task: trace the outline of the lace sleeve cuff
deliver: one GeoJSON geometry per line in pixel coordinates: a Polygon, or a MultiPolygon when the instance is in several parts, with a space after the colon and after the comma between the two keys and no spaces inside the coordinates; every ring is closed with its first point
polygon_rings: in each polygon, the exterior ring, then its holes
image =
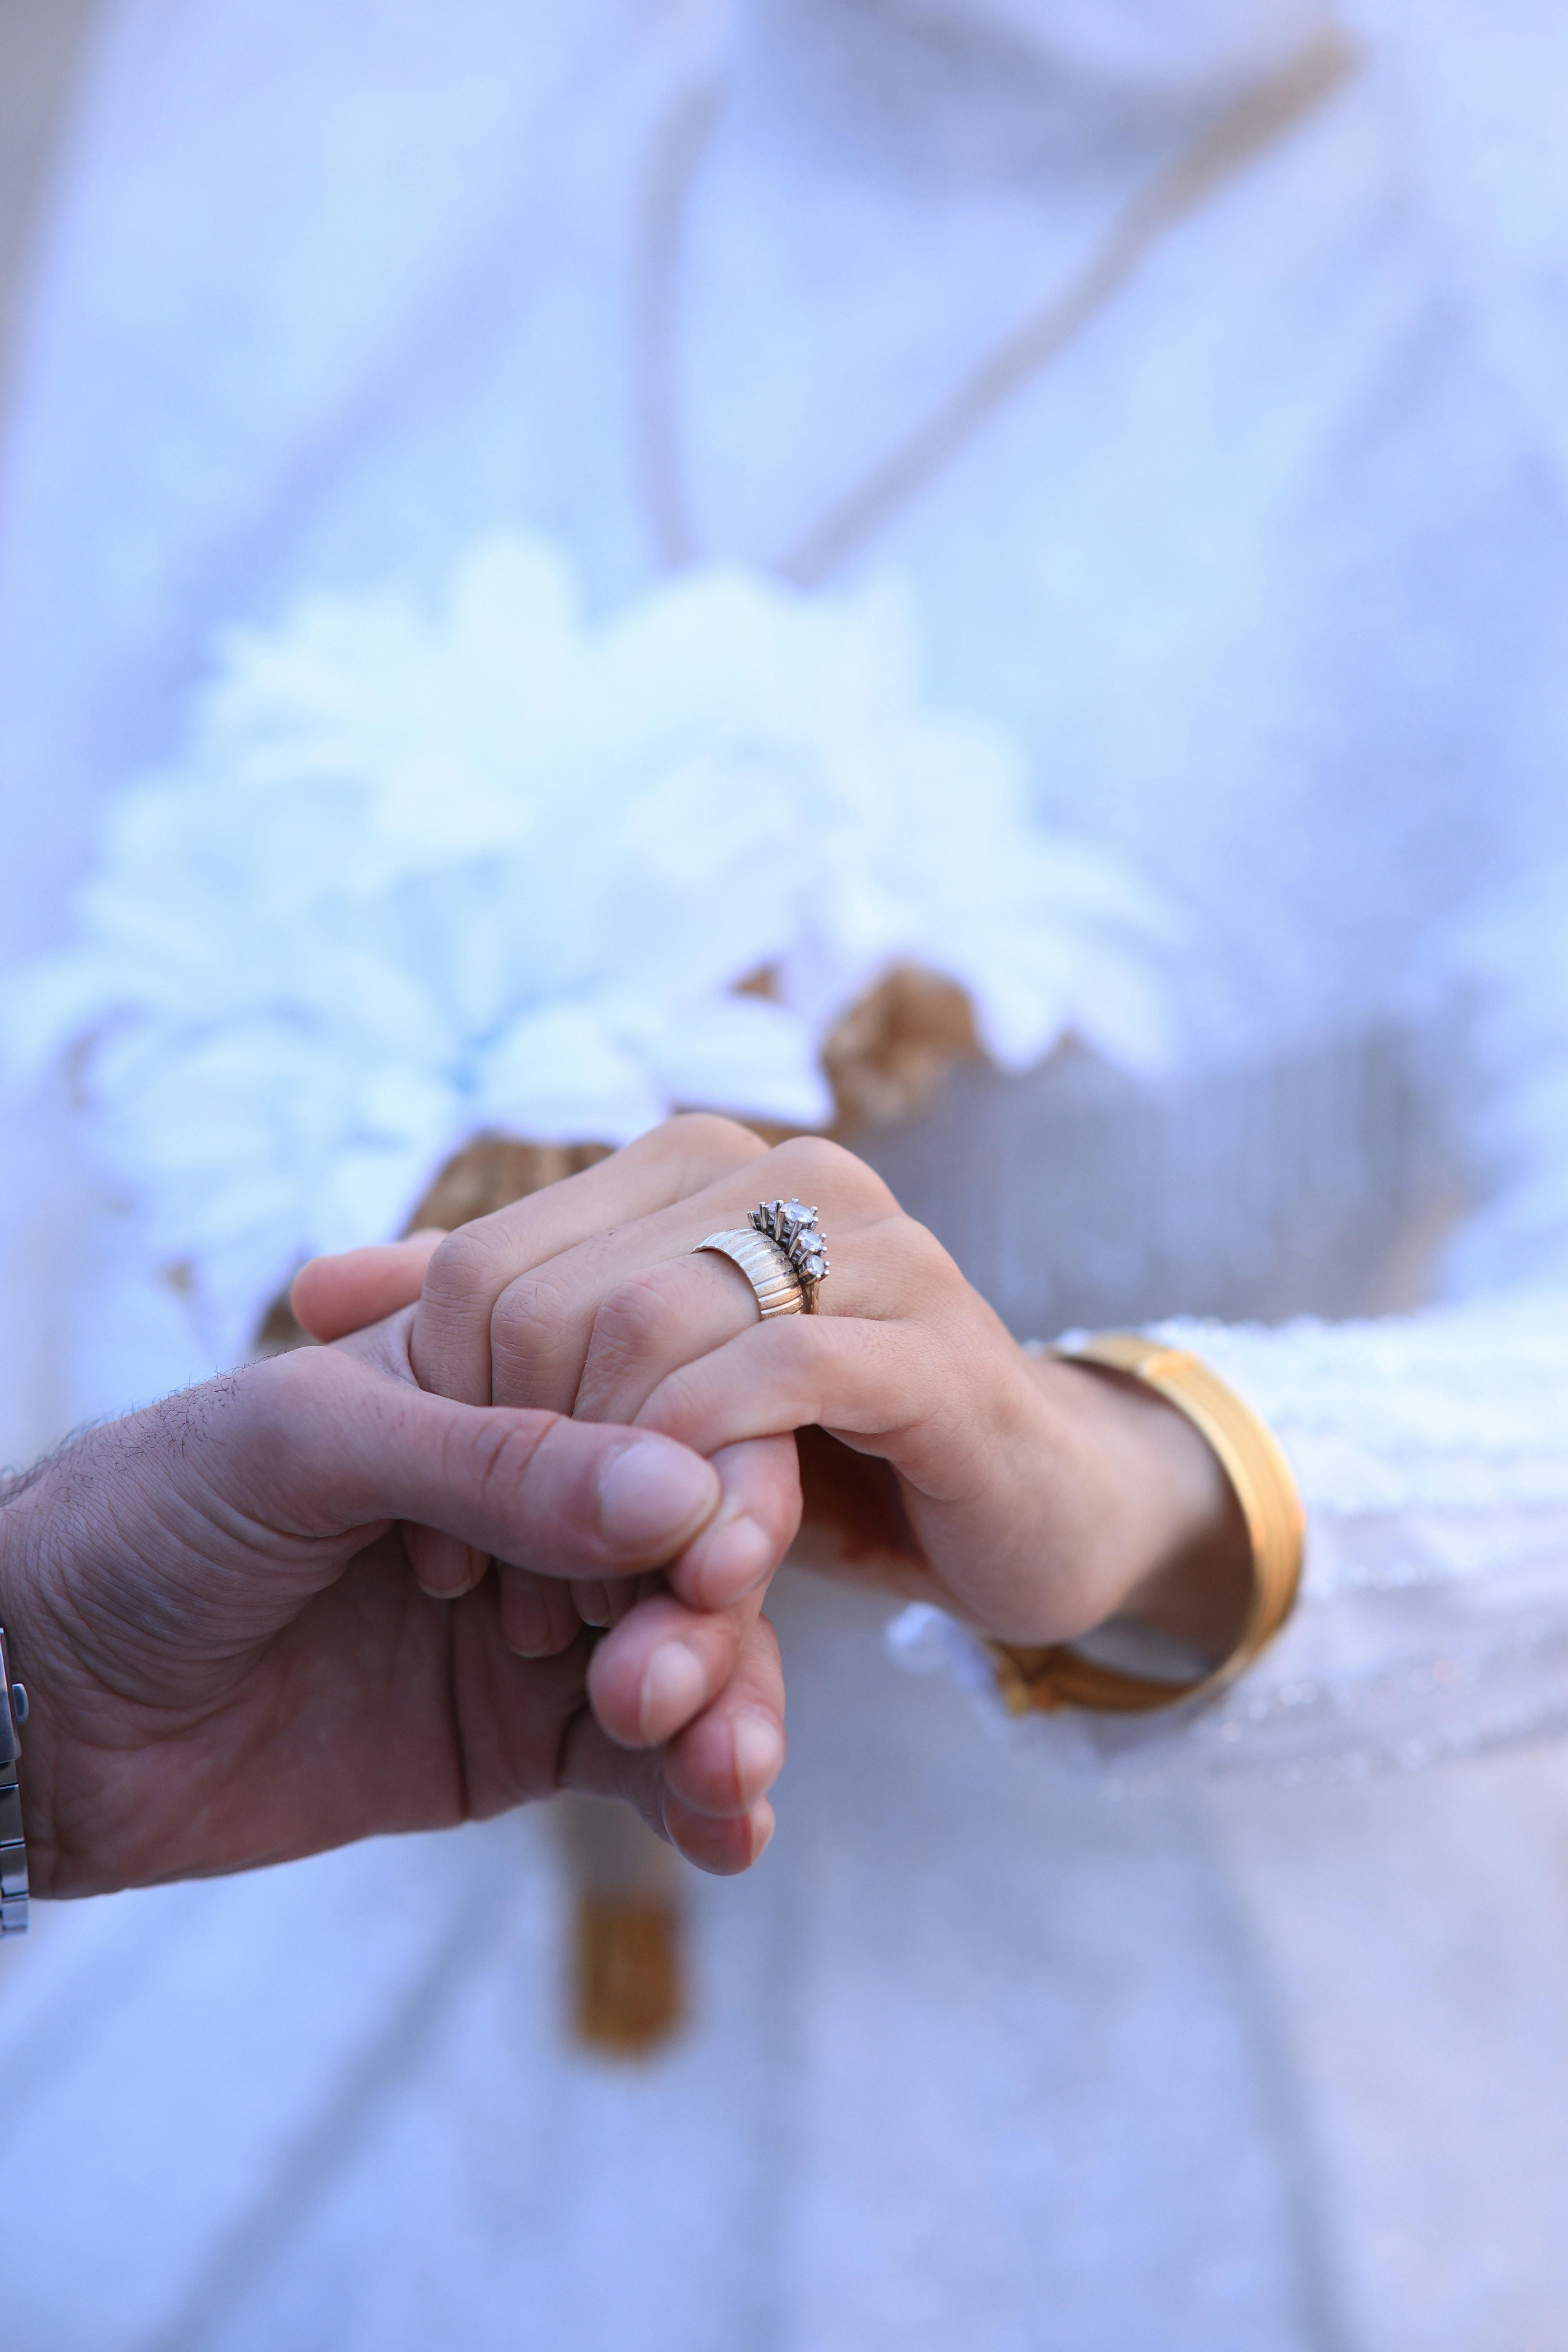
{"type": "MultiPolygon", "coordinates": [[[[1538,1295],[1396,1319],[1335,1325],[1300,1321],[1275,1330],[1186,1323],[1165,1326],[1160,1336],[1203,1357],[1268,1420],[1289,1457],[1308,1507],[1309,1535],[1301,1601],[1293,1621],[1244,1678],[1217,1700],[1140,1719],[1032,1718],[1023,1734],[1121,1778],[1258,1769],[1294,1777],[1349,1777],[1380,1767],[1413,1765],[1568,1725],[1568,1297],[1538,1295]]],[[[896,1653],[910,1666],[943,1664],[980,1692],[990,1664],[977,1638],[933,1612],[906,1612],[889,1632],[896,1653]]]]}

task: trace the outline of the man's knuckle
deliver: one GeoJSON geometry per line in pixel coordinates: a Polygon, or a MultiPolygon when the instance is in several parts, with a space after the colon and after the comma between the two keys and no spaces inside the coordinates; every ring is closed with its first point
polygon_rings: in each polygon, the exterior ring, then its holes
{"type": "Polygon", "coordinates": [[[508,1517],[526,1496],[540,1451],[561,1416],[547,1412],[484,1417],[470,1435],[471,1461],[469,1466],[475,1496],[487,1517],[508,1517]]]}
{"type": "MultiPolygon", "coordinates": [[[[222,1403],[235,1433],[253,1445],[289,1444],[329,1423],[343,1404],[360,1370],[356,1360],[331,1348],[297,1349],[240,1373],[222,1403]]],[[[203,1405],[216,1405],[219,1401],[198,1391],[203,1405]]]]}

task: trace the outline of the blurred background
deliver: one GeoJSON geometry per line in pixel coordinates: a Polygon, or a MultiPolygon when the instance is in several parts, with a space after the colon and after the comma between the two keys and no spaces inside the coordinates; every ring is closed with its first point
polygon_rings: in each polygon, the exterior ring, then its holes
{"type": "Polygon", "coordinates": [[[890,1657],[882,1600],[798,1572],[778,1589],[795,1746],[765,1865],[718,1886],[595,1808],[559,1805],[441,1838],[388,1842],[242,1880],[47,1908],[0,1960],[0,2098],[10,2163],[0,2335],[25,2352],[250,2352],[260,2346],[599,2352],[1556,2352],[1568,2345],[1568,1469],[1560,1296],[1567,1276],[1568,31],[1532,0],[1330,8],[1298,0],[605,0],[563,18],[542,0],[0,0],[0,898],[9,1118],[0,1208],[0,1450],[20,1462],[79,1423],[300,1337],[283,1295],[303,1256],[513,1200],[693,1103],[785,1133],[830,1127],[877,1165],[1020,1337],[1183,1315],[1283,1430],[1308,1490],[1318,1583],[1280,1654],[1211,1717],[1127,1747],[1055,1722],[1005,1730],[961,1640],[907,1623],[890,1657]]]}
{"type": "Polygon", "coordinates": [[[58,6],[37,5],[37,0],[9,0],[0,18],[0,368],[8,360],[14,319],[50,168],[93,11],[77,0],[58,6]]]}

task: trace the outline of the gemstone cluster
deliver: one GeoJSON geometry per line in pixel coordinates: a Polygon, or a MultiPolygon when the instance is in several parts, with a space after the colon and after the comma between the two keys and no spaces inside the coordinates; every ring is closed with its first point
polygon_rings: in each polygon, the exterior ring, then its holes
{"type": "Polygon", "coordinates": [[[787,1202],[777,1200],[762,1203],[751,1213],[751,1225],[777,1244],[785,1252],[810,1303],[816,1286],[830,1270],[824,1237],[816,1223],[817,1210],[793,1199],[787,1202]]]}

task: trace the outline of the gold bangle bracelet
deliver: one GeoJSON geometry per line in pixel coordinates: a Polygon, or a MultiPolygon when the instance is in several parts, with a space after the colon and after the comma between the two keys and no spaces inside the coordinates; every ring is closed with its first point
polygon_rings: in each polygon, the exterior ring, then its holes
{"type": "Polygon", "coordinates": [[[1105,1334],[1076,1347],[1038,1350],[1062,1360],[1130,1377],[1153,1389],[1200,1433],[1218,1458],[1239,1505],[1250,1541],[1253,1583],[1247,1616],[1237,1643],[1220,1664],[1194,1679],[1173,1684],[1102,1665],[1064,1643],[1034,1646],[990,1643],[1003,1701],[1014,1714],[1074,1707],[1103,1712],[1139,1713],[1215,1696],[1242,1674],[1282,1628],[1294,1606],[1300,1580],[1306,1518],[1294,1477],[1279,1445],[1267,1424],[1196,1356],[1139,1334],[1105,1334]]]}

